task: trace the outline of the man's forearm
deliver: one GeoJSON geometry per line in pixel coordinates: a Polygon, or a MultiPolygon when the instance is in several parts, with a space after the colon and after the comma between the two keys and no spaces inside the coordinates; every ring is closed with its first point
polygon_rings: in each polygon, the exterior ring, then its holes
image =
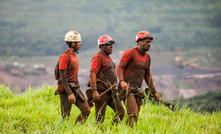
{"type": "Polygon", "coordinates": [[[68,81],[66,77],[66,71],[64,70],[60,70],[60,77],[63,85],[65,89],[65,90],[67,93],[69,95],[73,93],[69,85],[68,81]]]}
{"type": "Polygon", "coordinates": [[[151,75],[147,76],[145,79],[146,83],[151,90],[151,92],[154,93],[152,94],[157,93],[153,82],[152,77],[151,75]]]}
{"type": "Polygon", "coordinates": [[[93,90],[97,90],[96,76],[96,73],[94,72],[90,72],[90,77],[89,75],[90,79],[90,86],[92,90],[93,92],[93,90]]]}
{"type": "Polygon", "coordinates": [[[123,75],[123,71],[122,67],[118,67],[117,69],[117,73],[119,81],[120,82],[124,80],[123,75]]]}

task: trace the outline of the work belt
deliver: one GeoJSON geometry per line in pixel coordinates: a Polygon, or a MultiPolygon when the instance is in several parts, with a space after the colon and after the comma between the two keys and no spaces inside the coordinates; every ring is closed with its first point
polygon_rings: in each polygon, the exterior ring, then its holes
{"type": "MultiPolygon", "coordinates": [[[[73,83],[75,82],[68,82],[71,89],[76,95],[76,97],[79,96],[82,101],[85,101],[85,98],[83,94],[80,89],[80,85],[78,84],[73,83]]],[[[61,80],[60,78],[57,82],[57,87],[55,93],[55,95],[63,93],[65,90],[61,80]]]]}
{"type": "Polygon", "coordinates": [[[120,84],[118,84],[118,92],[119,92],[118,96],[120,100],[121,100],[125,99],[127,95],[131,94],[134,95],[136,100],[137,104],[141,105],[142,104],[142,100],[145,96],[144,97],[144,92],[142,88],[132,88],[134,87],[129,85],[131,84],[128,84],[128,90],[124,90],[122,89],[120,84]]]}
{"type": "Polygon", "coordinates": [[[80,89],[80,85],[78,84],[72,83],[70,82],[69,84],[72,90],[72,91],[76,93],[76,97],[79,96],[82,101],[85,101],[85,98],[83,94],[80,89]]]}

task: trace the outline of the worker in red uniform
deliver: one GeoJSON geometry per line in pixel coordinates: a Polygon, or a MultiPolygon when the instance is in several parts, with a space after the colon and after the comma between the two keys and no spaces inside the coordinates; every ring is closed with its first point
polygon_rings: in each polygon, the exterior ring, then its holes
{"type": "Polygon", "coordinates": [[[78,75],[79,65],[78,60],[76,54],[80,49],[81,45],[81,37],[79,33],[75,31],[71,31],[67,33],[66,32],[65,39],[67,46],[68,44],[68,48],[66,51],[69,53],[70,57],[70,64],[69,61],[69,57],[67,53],[63,53],[60,58],[59,61],[59,67],[61,83],[62,83],[65,90],[61,93],[58,95],[60,95],[60,99],[61,109],[62,119],[65,120],[65,118],[70,116],[70,112],[71,110],[72,104],[74,104],[79,108],[81,112],[79,116],[77,118],[75,123],[84,123],[88,117],[90,113],[90,108],[86,99],[81,91],[79,86],[78,75]]]}
{"type": "MultiPolygon", "coordinates": [[[[103,93],[106,90],[113,85],[117,83],[117,79],[115,63],[114,63],[109,55],[111,54],[113,49],[113,45],[115,42],[111,37],[107,35],[104,35],[98,38],[97,47],[101,48],[100,49],[100,51],[93,57],[91,62],[90,79],[90,85],[92,94],[95,104],[96,119],[96,123],[101,123],[103,122],[105,117],[105,113],[107,105],[114,110],[115,114],[115,115],[112,120],[116,124],[124,118],[125,112],[121,102],[120,101],[116,94],[116,88],[114,88],[103,95],[99,97],[99,94],[103,93]]],[[[87,90],[86,93],[87,95],[87,90]]]]}
{"type": "Polygon", "coordinates": [[[144,79],[149,88],[150,88],[155,100],[159,100],[161,98],[160,97],[156,91],[155,87],[153,83],[152,77],[150,72],[150,68],[151,60],[150,56],[146,53],[150,48],[153,37],[149,32],[145,31],[140,31],[136,36],[135,40],[137,44],[137,47],[125,51],[123,55],[117,68],[117,73],[119,80],[118,90],[120,91],[119,95],[119,98],[123,100],[126,107],[128,116],[127,122],[132,128],[135,124],[136,125],[140,109],[144,95],[143,89],[141,87],[143,80],[144,79]]]}

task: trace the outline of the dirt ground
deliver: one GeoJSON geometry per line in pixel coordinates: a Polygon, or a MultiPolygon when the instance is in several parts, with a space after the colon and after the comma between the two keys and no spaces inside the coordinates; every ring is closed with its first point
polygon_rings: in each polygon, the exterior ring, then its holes
{"type": "Polygon", "coordinates": [[[54,75],[52,73],[48,73],[43,75],[35,75],[31,76],[21,75],[14,75],[8,72],[6,72],[2,70],[0,70],[0,84],[5,84],[3,85],[9,86],[14,93],[21,93],[23,92],[30,87],[35,89],[40,87],[44,84],[46,84],[55,85],[56,83],[55,78],[54,80],[54,75]]]}
{"type": "MultiPolygon", "coordinates": [[[[160,66],[162,67],[156,67],[151,70],[151,74],[152,74],[155,86],[158,92],[162,93],[163,97],[163,99],[168,100],[169,100],[180,97],[185,98],[189,98],[207,91],[213,91],[221,90],[221,71],[205,70],[194,70],[179,68],[168,67],[164,67],[160,66]],[[189,83],[189,84],[191,88],[186,89],[183,89],[181,85],[179,89],[174,83],[175,82],[185,83],[189,83]]],[[[47,68],[45,74],[41,75],[28,76],[22,75],[13,75],[8,72],[6,72],[2,70],[0,70],[0,83],[5,85],[11,87],[11,90],[15,93],[21,93],[25,91],[28,87],[31,87],[32,89],[36,89],[40,87],[44,84],[48,84],[51,85],[56,86],[56,81],[54,77],[53,70],[55,68],[47,68]]],[[[86,86],[89,79],[89,70],[87,69],[80,69],[79,72],[79,78],[81,89],[84,92],[88,87],[86,86]]],[[[147,87],[144,81],[143,83],[143,87],[147,87]]]]}
{"type": "Polygon", "coordinates": [[[161,93],[162,93],[163,97],[165,100],[169,100],[180,97],[185,98],[187,98],[210,91],[214,92],[220,90],[221,90],[221,71],[219,70],[204,70],[190,69],[165,67],[166,68],[158,67],[157,67],[152,69],[152,74],[155,86],[157,90],[161,93]],[[174,85],[175,81],[179,83],[178,87],[174,85]],[[188,83],[189,88],[188,86],[187,88],[183,85],[187,83],[188,83]]]}

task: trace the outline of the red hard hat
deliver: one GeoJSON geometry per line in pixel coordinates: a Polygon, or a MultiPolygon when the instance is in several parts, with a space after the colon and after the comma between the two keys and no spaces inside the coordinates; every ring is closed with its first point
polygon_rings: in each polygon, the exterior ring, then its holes
{"type": "Polygon", "coordinates": [[[107,44],[113,44],[116,42],[109,36],[107,35],[103,35],[99,37],[97,43],[97,47],[100,47],[100,45],[107,44]]]}
{"type": "Polygon", "coordinates": [[[135,38],[136,43],[137,42],[142,40],[149,39],[153,40],[153,37],[149,32],[145,31],[141,31],[138,33],[137,34],[135,38]]]}

